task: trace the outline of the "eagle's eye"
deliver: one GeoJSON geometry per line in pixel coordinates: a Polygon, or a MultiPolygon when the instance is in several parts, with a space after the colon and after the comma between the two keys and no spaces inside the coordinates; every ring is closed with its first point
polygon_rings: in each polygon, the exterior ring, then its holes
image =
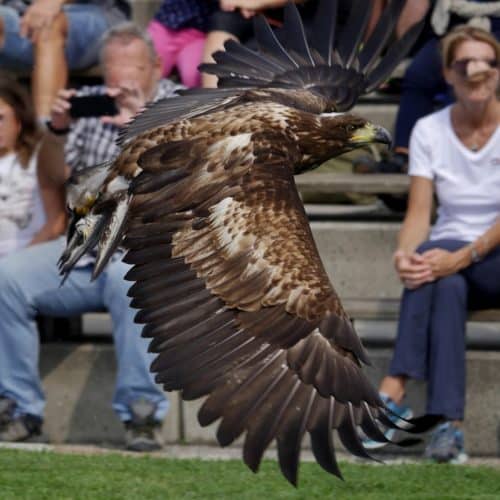
{"type": "Polygon", "coordinates": [[[352,132],[356,129],[355,125],[351,124],[347,124],[345,128],[348,133],[352,132]]]}

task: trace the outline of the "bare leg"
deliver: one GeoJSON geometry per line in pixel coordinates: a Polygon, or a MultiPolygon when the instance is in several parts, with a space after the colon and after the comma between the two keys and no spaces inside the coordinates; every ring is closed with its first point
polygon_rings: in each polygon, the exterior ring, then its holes
{"type": "Polygon", "coordinates": [[[32,88],[34,105],[38,117],[41,118],[49,116],[52,103],[59,90],[66,86],[68,75],[67,63],[65,57],[64,49],[68,26],[67,19],[64,13],[60,13],[56,18],[50,27],[46,28],[41,34],[40,38],[34,46],[34,65],[32,77],[32,88]]]}
{"type": "Polygon", "coordinates": [[[396,29],[397,38],[399,39],[411,26],[422,19],[426,14],[429,9],[430,5],[429,0],[408,0],[403,8],[402,12],[397,24],[396,29]]]}
{"type": "Polygon", "coordinates": [[[3,18],[0,18],[0,48],[2,48],[5,42],[5,34],[3,18]]]}
{"type": "Polygon", "coordinates": [[[401,376],[386,376],[382,381],[379,388],[379,392],[383,393],[390,397],[397,405],[400,405],[404,397],[405,393],[405,388],[407,380],[407,377],[401,376]]]}
{"type": "MultiPolygon", "coordinates": [[[[213,31],[208,33],[205,44],[202,62],[206,63],[210,62],[214,62],[212,55],[216,50],[224,50],[224,42],[230,39],[238,40],[237,38],[227,32],[221,31],[213,31]]],[[[202,73],[202,87],[209,88],[213,88],[217,87],[217,76],[202,73]]]]}

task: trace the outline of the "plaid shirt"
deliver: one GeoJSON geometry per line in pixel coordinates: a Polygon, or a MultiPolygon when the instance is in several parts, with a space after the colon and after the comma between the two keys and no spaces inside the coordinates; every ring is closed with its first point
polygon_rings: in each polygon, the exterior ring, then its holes
{"type": "Polygon", "coordinates": [[[156,21],[171,29],[194,28],[205,32],[208,30],[211,14],[217,10],[219,4],[218,0],[164,0],[154,17],[156,21]]]}
{"type": "MultiPolygon", "coordinates": [[[[64,150],[66,162],[72,170],[85,168],[112,160],[117,156],[120,150],[116,144],[116,140],[120,129],[114,125],[102,123],[99,118],[94,117],[90,118],[81,118],[76,121],[72,127],[67,139],[64,150]]],[[[169,80],[164,79],[159,82],[157,92],[153,101],[169,97],[174,97],[176,91],[185,88],[169,80]]],[[[82,87],[78,95],[87,95],[104,94],[105,88],[103,85],[82,87]]]]}
{"type": "MultiPolygon", "coordinates": [[[[72,170],[89,167],[112,160],[118,156],[120,149],[115,142],[120,130],[117,126],[101,123],[99,118],[79,118],[72,127],[65,144],[65,160],[72,170]]],[[[166,79],[159,82],[154,101],[169,97],[175,97],[175,92],[185,87],[166,79]]],[[[104,93],[104,85],[83,87],[77,95],[92,95],[104,93]]],[[[82,268],[90,265],[95,261],[96,251],[94,250],[81,258],[76,265],[77,268],[82,268]]],[[[112,257],[112,261],[122,256],[120,248],[112,257]]]]}

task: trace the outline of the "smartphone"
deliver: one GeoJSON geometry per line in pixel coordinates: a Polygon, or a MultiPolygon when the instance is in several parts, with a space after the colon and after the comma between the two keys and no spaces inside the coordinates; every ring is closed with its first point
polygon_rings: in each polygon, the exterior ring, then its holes
{"type": "Polygon", "coordinates": [[[118,114],[118,110],[114,98],[104,94],[97,94],[99,95],[79,96],[70,97],[69,101],[71,105],[69,113],[72,118],[96,117],[103,116],[112,116],[118,114]]]}

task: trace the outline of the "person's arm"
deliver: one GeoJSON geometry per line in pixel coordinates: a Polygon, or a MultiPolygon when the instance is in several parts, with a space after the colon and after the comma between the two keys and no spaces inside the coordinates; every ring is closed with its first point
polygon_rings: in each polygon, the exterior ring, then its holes
{"type": "Polygon", "coordinates": [[[39,160],[37,171],[39,189],[46,217],[46,222],[33,238],[29,245],[32,245],[57,238],[65,232],[67,218],[65,207],[65,191],[63,186],[53,180],[51,176],[47,175],[46,169],[40,167],[42,165],[39,160]]]}
{"type": "Polygon", "coordinates": [[[397,250],[409,255],[415,251],[419,244],[426,240],[429,232],[433,200],[433,181],[425,177],[411,176],[410,183],[408,205],[404,220],[398,238],[398,245],[397,250]]]}
{"type": "Polygon", "coordinates": [[[61,11],[63,5],[67,3],[71,3],[71,0],[35,0],[27,9],[22,18],[20,24],[20,35],[29,38],[32,42],[36,41],[45,28],[49,27],[57,16],[61,11]]]}
{"type": "Polygon", "coordinates": [[[71,123],[69,112],[70,105],[68,99],[75,94],[75,90],[61,90],[52,106],[50,124],[42,139],[38,154],[37,173],[40,192],[46,215],[46,223],[35,236],[30,244],[34,244],[55,238],[64,232],[66,224],[65,199],[65,184],[70,172],[69,166],[66,164],[64,148],[71,123]]]}
{"type": "Polygon", "coordinates": [[[430,266],[434,277],[439,278],[447,276],[458,272],[474,263],[479,261],[500,244],[500,218],[490,228],[474,241],[453,252],[448,251],[441,249],[431,249],[421,255],[430,266]]]}
{"type": "Polygon", "coordinates": [[[406,288],[415,288],[433,279],[430,267],[416,251],[417,246],[426,240],[429,232],[433,201],[433,180],[423,177],[411,176],[408,206],[403,223],[398,236],[398,244],[393,259],[396,270],[406,288]]]}

